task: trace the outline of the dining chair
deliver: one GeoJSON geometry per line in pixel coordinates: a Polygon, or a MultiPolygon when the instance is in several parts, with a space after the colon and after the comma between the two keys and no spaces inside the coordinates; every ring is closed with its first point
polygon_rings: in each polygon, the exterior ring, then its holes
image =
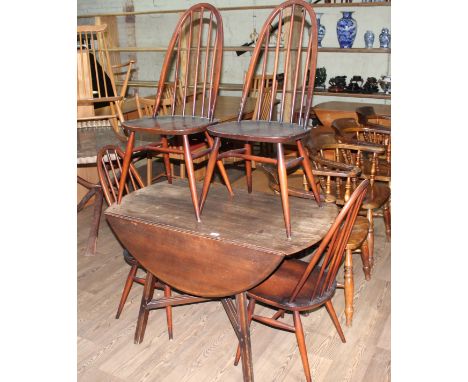
{"type": "Polygon", "coordinates": [[[388,185],[376,181],[375,176],[372,171],[368,176],[363,175],[362,165],[363,157],[370,161],[372,169],[374,167],[377,157],[385,153],[385,149],[383,146],[367,142],[359,142],[355,140],[347,142],[339,142],[333,129],[321,127],[314,129],[306,143],[310,154],[341,163],[354,165],[361,169],[360,177],[370,181],[370,186],[362,207],[366,212],[369,223],[368,243],[369,249],[369,255],[372,264],[374,256],[374,217],[379,215],[377,211],[382,210],[382,215],[385,225],[387,239],[390,239],[391,232],[390,219],[390,208],[389,203],[391,191],[388,185]]]}
{"type": "MultiPolygon", "coordinates": [[[[311,377],[303,328],[300,313],[325,306],[342,341],[346,341],[333,305],[332,301],[337,285],[336,277],[342,263],[346,245],[349,239],[363,199],[367,191],[369,180],[363,180],[355,190],[338,215],[328,232],[312,255],[309,262],[287,258],[283,261],[272,275],[259,285],[247,292],[249,298],[248,313],[249,323],[253,320],[275,328],[295,333],[307,382],[312,381],[311,377]],[[272,317],[268,317],[254,314],[255,305],[257,301],[277,311],[272,317]],[[294,325],[279,320],[287,312],[292,312],[294,325]]],[[[235,363],[236,365],[240,357],[240,348],[238,346],[235,363]]]]}
{"type": "MultiPolygon", "coordinates": [[[[113,145],[107,145],[100,149],[97,156],[97,165],[100,183],[105,200],[109,206],[116,202],[120,183],[119,183],[124,155],[123,151],[119,148],[113,145]]],[[[144,269],[142,265],[129,253],[127,249],[124,249],[123,254],[124,259],[131,267],[126,279],[116,315],[116,319],[119,318],[126,302],[127,298],[134,283],[145,285],[145,278],[136,276],[138,269],[144,269]]],[[[124,185],[124,195],[144,187],[143,182],[133,163],[130,163],[127,181],[124,185]]],[[[173,339],[172,311],[172,307],[167,305],[166,310],[167,323],[169,338],[173,339]]],[[[171,288],[157,280],[155,282],[155,288],[163,290],[165,297],[171,297],[171,288]]]]}
{"type": "MultiPolygon", "coordinates": [[[[118,130],[118,120],[122,121],[123,117],[120,107],[120,103],[123,99],[122,95],[118,95],[113,74],[113,68],[111,64],[106,36],[107,24],[100,25],[81,25],[77,27],[77,127],[99,126],[110,123],[117,134],[118,130]]],[[[95,255],[102,207],[102,191],[100,185],[77,175],[77,183],[88,190],[77,206],[77,211],[80,212],[91,198],[95,197],[93,217],[89,235],[85,255],[95,255]]],[[[127,68],[126,78],[129,77],[134,61],[122,66],[127,68]]],[[[124,135],[118,134],[119,139],[125,140],[124,135]]],[[[123,95],[126,89],[122,88],[123,95]]],[[[128,84],[128,80],[124,83],[128,84]]]]}
{"type": "MultiPolygon", "coordinates": [[[[328,160],[318,156],[311,156],[311,160],[313,168],[313,173],[317,183],[320,192],[321,200],[327,203],[334,203],[342,207],[349,199],[352,193],[357,188],[357,180],[361,171],[358,167],[350,164],[346,164],[328,160]]],[[[370,281],[373,261],[370,257],[367,237],[368,236],[370,224],[368,219],[363,216],[357,216],[352,231],[345,248],[344,271],[344,284],[338,285],[344,289],[346,326],[351,326],[354,312],[354,284],[353,253],[359,252],[361,257],[362,267],[366,281],[370,281]]],[[[295,172],[288,176],[288,195],[308,199],[314,199],[313,193],[303,188],[303,175],[299,173],[295,172]]],[[[265,165],[260,168],[267,174],[269,181],[269,186],[274,192],[279,194],[279,183],[277,174],[270,165],[265,165]]],[[[369,191],[365,197],[362,204],[367,203],[366,198],[369,198],[369,191]]]]}
{"type": "MultiPolygon", "coordinates": [[[[121,183],[125,182],[136,132],[143,132],[157,134],[162,137],[162,147],[157,148],[153,152],[168,154],[179,154],[184,158],[192,200],[197,221],[200,221],[199,200],[196,188],[193,161],[210,153],[213,141],[207,132],[207,127],[215,123],[214,115],[220,79],[223,49],[223,27],[221,15],[215,7],[206,3],[192,5],[181,17],[169,44],[162,68],[152,117],[123,122],[123,127],[130,133],[123,167],[121,183]],[[165,82],[181,83],[182,99],[180,105],[176,105],[176,92],[174,92],[170,115],[163,116],[158,114],[163,96],[165,82]],[[194,153],[190,147],[190,137],[200,134],[205,135],[209,148],[194,153]],[[172,147],[168,144],[168,136],[182,136],[183,149],[172,147]]],[[[232,189],[222,161],[218,159],[216,163],[229,192],[232,196],[232,189]]],[[[121,200],[123,189],[121,186],[118,197],[118,204],[121,200]]]]}
{"type": "Polygon", "coordinates": [[[351,118],[342,118],[333,120],[332,127],[335,131],[337,138],[340,142],[345,142],[354,143],[355,141],[381,145],[385,148],[384,154],[377,156],[374,163],[365,156],[361,157],[362,177],[368,177],[373,176],[375,180],[385,182],[391,184],[391,127],[368,121],[368,117],[360,112],[357,109],[358,121],[351,118]]]}
{"type": "Polygon", "coordinates": [[[307,126],[314,87],[314,76],[307,77],[308,72],[315,73],[317,54],[317,24],[315,14],[310,4],[300,0],[289,0],[276,7],[267,19],[261,31],[254,50],[244,84],[238,117],[238,121],[219,124],[207,127],[209,134],[214,137],[214,145],[206,171],[200,203],[201,211],[208,193],[215,164],[217,160],[229,157],[241,158],[245,160],[248,192],[252,192],[252,162],[274,164],[278,169],[287,238],[291,238],[291,221],[287,189],[287,179],[286,172],[288,168],[298,165],[302,166],[318,203],[319,203],[318,193],[308,158],[307,151],[302,142],[309,134],[311,128],[307,126]],[[271,65],[273,69],[273,79],[270,86],[267,81],[261,80],[259,85],[258,94],[261,101],[267,83],[272,89],[266,118],[262,116],[263,105],[259,106],[252,120],[242,120],[243,108],[259,67],[261,77],[266,79],[267,69],[271,75],[271,65]],[[252,154],[252,143],[263,142],[273,143],[277,149],[276,158],[252,154]],[[220,152],[221,139],[241,141],[244,147],[220,152]],[[289,143],[296,144],[298,151],[296,158],[285,160],[284,145],[289,143]],[[276,28],[278,36],[285,32],[285,45],[280,47],[280,38],[276,39],[276,44],[271,46],[272,29],[276,28]],[[282,86],[278,85],[277,73],[284,72],[282,86]],[[280,94],[278,115],[276,115],[276,96],[280,94]],[[297,123],[293,123],[296,108],[300,110],[297,123]]]}

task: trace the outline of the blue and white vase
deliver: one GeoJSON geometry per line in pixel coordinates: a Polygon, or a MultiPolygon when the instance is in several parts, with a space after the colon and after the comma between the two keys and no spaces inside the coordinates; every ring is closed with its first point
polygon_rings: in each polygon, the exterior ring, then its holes
{"type": "Polygon", "coordinates": [[[391,36],[388,28],[383,28],[379,36],[380,46],[380,48],[389,48],[391,36]]]}
{"type": "Polygon", "coordinates": [[[356,20],[352,18],[352,11],[342,11],[343,17],[337,21],[337,31],[338,41],[341,48],[351,48],[353,44],[357,31],[357,24],[356,20]]]}
{"type": "Polygon", "coordinates": [[[375,37],[373,32],[368,30],[364,35],[364,40],[366,49],[367,48],[372,48],[373,46],[374,41],[374,37],[375,37]]]}
{"type": "Polygon", "coordinates": [[[326,31],[326,30],[325,26],[321,24],[321,15],[322,17],[323,13],[316,13],[317,24],[318,34],[318,47],[322,47],[321,43],[325,35],[326,31]]]}

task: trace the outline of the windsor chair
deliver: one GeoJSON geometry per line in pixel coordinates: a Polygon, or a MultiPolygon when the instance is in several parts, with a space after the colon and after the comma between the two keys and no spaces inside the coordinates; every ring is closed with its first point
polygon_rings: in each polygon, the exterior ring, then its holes
{"type": "MultiPolygon", "coordinates": [[[[120,183],[119,184],[124,154],[121,149],[113,145],[106,145],[98,152],[97,159],[97,165],[100,183],[105,200],[109,206],[116,202],[120,183]]],[[[126,279],[116,315],[117,320],[119,318],[126,302],[127,298],[134,283],[145,285],[145,278],[137,276],[138,269],[144,269],[138,261],[131,255],[127,249],[124,249],[123,254],[125,260],[131,267],[126,279]]],[[[143,182],[133,163],[130,163],[127,181],[124,185],[124,193],[127,194],[144,187],[143,182]]],[[[172,318],[172,307],[167,305],[166,312],[169,338],[173,339],[172,318]]],[[[154,284],[155,288],[164,290],[164,297],[171,297],[171,288],[155,279],[154,284]]]]}
{"type": "Polygon", "coordinates": [[[291,223],[286,172],[288,168],[298,165],[302,166],[318,203],[320,199],[308,158],[307,151],[302,142],[309,134],[311,129],[307,124],[314,86],[314,76],[307,77],[307,73],[315,73],[317,54],[317,24],[315,14],[311,6],[300,0],[291,0],[281,4],[270,14],[261,31],[254,50],[244,84],[239,114],[237,122],[223,123],[208,127],[209,134],[215,138],[213,149],[208,164],[200,202],[200,211],[203,207],[209,190],[212,175],[217,160],[232,157],[245,159],[248,192],[252,192],[252,162],[273,164],[278,168],[286,234],[287,238],[291,238],[291,223]],[[257,64],[261,69],[261,80],[259,84],[258,95],[260,102],[264,102],[263,96],[266,86],[271,87],[271,93],[267,116],[262,115],[264,109],[261,103],[257,108],[253,119],[248,121],[242,120],[242,111],[256,74],[257,64]],[[273,143],[277,150],[276,158],[266,156],[252,155],[252,144],[260,142],[273,143]],[[244,148],[233,149],[220,153],[221,139],[244,142],[244,148]],[[295,143],[298,150],[296,158],[285,160],[284,144],[295,143]],[[284,29],[286,34],[284,47],[279,46],[281,39],[277,38],[275,47],[270,46],[271,31],[276,28],[279,37],[284,29]],[[273,114],[277,92],[281,93],[278,118],[273,114]],[[269,63],[273,66],[272,83],[264,80],[269,63]],[[278,86],[277,73],[284,72],[283,86],[278,86]],[[297,123],[293,123],[296,108],[300,110],[297,123]],[[310,26],[307,33],[306,25],[310,26]],[[282,61],[283,67],[279,68],[282,61]]]}
{"type": "MultiPolygon", "coordinates": [[[[223,27],[221,15],[215,7],[205,2],[191,7],[181,16],[170,42],[163,64],[152,117],[123,122],[123,126],[129,133],[129,137],[122,172],[121,184],[125,183],[136,132],[143,132],[161,135],[163,146],[156,148],[151,148],[155,153],[172,154],[178,154],[183,156],[187,172],[189,186],[196,219],[200,222],[200,213],[194,171],[193,160],[209,154],[212,146],[212,139],[207,132],[207,127],[215,123],[214,114],[219,86],[223,49],[223,27]],[[176,98],[177,92],[174,92],[170,115],[163,116],[158,114],[163,96],[165,82],[181,83],[182,95],[181,115],[176,115],[176,98]],[[195,153],[191,151],[189,137],[198,134],[204,134],[209,147],[195,153]],[[167,136],[182,136],[183,149],[169,145],[167,136]]],[[[220,160],[216,162],[229,193],[232,194],[231,186],[222,162],[220,160]]],[[[121,202],[123,187],[119,191],[117,202],[121,202]]],[[[167,176],[170,184],[172,182],[171,177],[167,176]]]]}
{"type": "MultiPolygon", "coordinates": [[[[367,191],[369,180],[364,180],[355,190],[342,209],[328,232],[312,255],[309,262],[286,258],[279,266],[273,274],[260,284],[247,292],[249,299],[247,310],[249,324],[253,320],[275,328],[295,333],[307,382],[312,381],[300,313],[325,306],[342,341],[346,341],[331,300],[337,287],[336,276],[341,265],[348,241],[363,199],[367,191]],[[257,300],[278,311],[271,317],[267,317],[253,314],[257,300]],[[292,312],[294,325],[290,325],[278,319],[286,312],[292,312]]],[[[237,363],[241,354],[239,347],[235,363],[237,363]]]]}

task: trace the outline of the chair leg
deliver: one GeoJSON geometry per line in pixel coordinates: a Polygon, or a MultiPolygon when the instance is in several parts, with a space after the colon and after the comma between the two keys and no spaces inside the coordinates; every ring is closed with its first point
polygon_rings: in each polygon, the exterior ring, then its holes
{"type": "MultiPolygon", "coordinates": [[[[221,175],[230,195],[232,196],[234,195],[230,181],[226,171],[223,163],[222,160],[218,160],[216,163],[220,172],[221,175]]],[[[209,132],[205,132],[205,135],[210,148],[213,149],[213,138],[207,133],[209,132]]]]}
{"type": "Polygon", "coordinates": [[[148,270],[146,278],[142,297],[140,307],[135,334],[134,341],[135,344],[141,343],[143,340],[146,328],[149,312],[146,308],[147,303],[151,301],[153,297],[155,284],[155,278],[148,270]]]}
{"type": "Polygon", "coordinates": [[[314,179],[312,169],[309,158],[308,153],[304,147],[303,148],[302,142],[299,140],[296,142],[300,156],[303,157],[302,166],[308,182],[312,190],[314,197],[316,201],[319,206],[321,205],[320,196],[317,186],[314,179]]]}
{"type": "MultiPolygon", "coordinates": [[[[172,306],[168,306],[164,309],[166,309],[166,314],[168,330],[169,339],[172,340],[173,338],[173,334],[172,315],[172,306]]],[[[164,285],[164,296],[167,298],[171,297],[171,289],[168,285],[164,285]]]]}
{"type": "MultiPolygon", "coordinates": [[[[252,161],[250,160],[245,160],[246,173],[246,177],[248,193],[252,193],[252,161]]],[[[245,154],[250,155],[252,154],[252,149],[251,144],[247,143],[244,146],[245,150],[245,154]]]]}
{"type": "Polygon", "coordinates": [[[368,244],[366,239],[362,244],[361,247],[361,258],[363,266],[363,270],[365,277],[366,281],[369,281],[371,278],[371,267],[369,257],[369,249],[368,244]]]}
{"type": "Polygon", "coordinates": [[[94,205],[93,218],[88,238],[87,247],[84,254],[86,256],[94,256],[96,252],[97,242],[99,230],[101,214],[102,214],[103,194],[102,188],[99,185],[95,190],[95,198],[94,205]]]}
{"type": "Polygon", "coordinates": [[[353,311],[354,311],[353,307],[354,285],[353,271],[352,254],[351,250],[346,249],[344,269],[344,285],[345,303],[345,307],[346,325],[350,327],[352,323],[353,311]]]}
{"type": "Polygon", "coordinates": [[[390,241],[391,237],[391,221],[390,202],[388,202],[384,205],[383,210],[383,214],[386,231],[386,235],[387,241],[390,241]]]}
{"type": "Polygon", "coordinates": [[[147,157],[147,174],[146,172],[147,178],[146,183],[147,186],[151,185],[153,176],[153,163],[152,158],[150,154],[148,154],[147,157]]]}
{"type": "Polygon", "coordinates": [[[304,335],[302,324],[300,317],[300,311],[294,311],[293,314],[295,330],[296,337],[298,344],[299,349],[304,370],[307,382],[312,382],[311,376],[307,353],[304,335]]]}
{"type": "Polygon", "coordinates": [[[369,227],[368,236],[367,240],[369,249],[369,261],[372,269],[373,266],[374,260],[374,222],[373,224],[374,219],[373,214],[373,210],[369,209],[367,213],[367,217],[369,221],[369,227]]]}
{"type": "MultiPolygon", "coordinates": [[[[172,173],[171,168],[169,155],[168,153],[164,153],[163,155],[163,159],[165,168],[166,176],[169,184],[172,184],[172,173]]],[[[162,137],[161,139],[163,149],[164,148],[168,148],[168,141],[167,137],[162,137]]]]}
{"type": "Polygon", "coordinates": [[[126,180],[131,161],[135,138],[135,132],[131,131],[128,139],[121,171],[121,176],[119,184],[119,190],[118,194],[117,203],[120,204],[123,194],[125,187],[126,180]]]}
{"type": "Polygon", "coordinates": [[[332,303],[329,299],[325,304],[325,306],[332,320],[343,343],[346,343],[346,340],[340,324],[337,316],[332,303]]]}
{"type": "MultiPolygon", "coordinates": [[[[251,323],[254,310],[256,301],[252,297],[249,301],[248,308],[247,306],[248,314],[248,318],[249,328],[251,323]]],[[[239,362],[241,355],[241,348],[239,343],[237,349],[237,350],[235,358],[234,365],[237,366],[239,362]]]]}
{"type": "Polygon", "coordinates": [[[122,311],[128,296],[134,281],[134,276],[135,278],[138,268],[138,264],[136,261],[131,267],[127,277],[121,297],[115,319],[119,319],[120,315],[122,311]]]}
{"type": "Polygon", "coordinates": [[[212,177],[217,160],[219,150],[221,142],[219,137],[215,137],[215,138],[208,162],[205,176],[200,201],[200,212],[202,211],[209,189],[212,177]]]}
{"type": "Polygon", "coordinates": [[[201,222],[200,216],[200,212],[198,199],[196,185],[193,162],[189,143],[189,139],[187,135],[183,135],[184,158],[187,170],[188,181],[191,194],[192,202],[194,207],[195,213],[196,218],[198,222],[201,222]]]}
{"type": "Polygon", "coordinates": [[[291,238],[291,227],[290,214],[288,193],[288,189],[287,174],[284,157],[283,145],[279,142],[277,145],[277,156],[279,181],[283,212],[286,230],[286,235],[288,239],[291,238]]]}

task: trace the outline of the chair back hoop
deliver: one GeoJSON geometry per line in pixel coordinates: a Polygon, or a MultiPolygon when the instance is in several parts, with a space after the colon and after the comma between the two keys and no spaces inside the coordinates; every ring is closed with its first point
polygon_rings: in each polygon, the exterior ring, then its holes
{"type": "Polygon", "coordinates": [[[291,295],[289,302],[293,302],[305,284],[306,281],[323,255],[323,261],[320,268],[320,272],[311,297],[318,297],[328,291],[334,283],[344,255],[346,245],[369,184],[367,179],[362,181],[353,193],[338,215],[327,234],[321,242],[319,246],[314,252],[308,265],[302,276],[291,295]]]}
{"type": "MultiPolygon", "coordinates": [[[[317,36],[317,23],[315,13],[311,5],[301,0],[290,0],[281,4],[272,11],[261,30],[250,62],[243,89],[238,121],[242,119],[244,108],[254,77],[261,77],[260,86],[258,90],[258,98],[262,101],[266,80],[268,73],[273,74],[273,81],[271,87],[272,94],[269,100],[269,111],[268,116],[265,120],[272,121],[277,92],[281,91],[281,100],[278,121],[292,123],[294,118],[294,111],[298,110],[298,123],[302,126],[307,126],[313,94],[317,56],[318,43],[317,36]],[[280,68],[282,62],[284,76],[281,84],[279,80],[280,68]],[[275,32],[277,37],[275,42],[270,41],[275,32]],[[283,48],[281,42],[283,33],[285,35],[283,48]],[[256,74],[259,64],[261,74],[256,74]],[[306,26],[310,27],[308,32],[304,32],[306,26]],[[304,37],[308,39],[305,44],[304,37]],[[260,63],[261,54],[263,58],[260,63]]],[[[263,109],[260,105],[254,118],[258,120],[263,109]]]]}
{"type": "MultiPolygon", "coordinates": [[[[100,149],[97,156],[97,167],[100,183],[107,203],[110,205],[116,202],[118,194],[120,177],[123,163],[124,153],[120,148],[114,145],[107,145],[100,149]]],[[[134,165],[131,162],[125,186],[124,195],[136,190],[144,187],[143,182],[134,165]]]]}
{"type": "MultiPolygon", "coordinates": [[[[223,48],[223,25],[220,13],[213,5],[206,3],[199,3],[189,8],[180,18],[169,44],[160,75],[153,114],[153,118],[159,113],[161,102],[164,97],[165,83],[172,82],[180,87],[181,105],[182,115],[197,116],[213,119],[221,73],[223,48]],[[197,102],[201,102],[201,111],[197,112],[197,102]],[[174,70],[170,71],[173,63],[175,65],[174,70]],[[170,73],[173,79],[167,80],[170,73]]],[[[174,91],[170,114],[175,115],[178,91],[174,91]]]]}

